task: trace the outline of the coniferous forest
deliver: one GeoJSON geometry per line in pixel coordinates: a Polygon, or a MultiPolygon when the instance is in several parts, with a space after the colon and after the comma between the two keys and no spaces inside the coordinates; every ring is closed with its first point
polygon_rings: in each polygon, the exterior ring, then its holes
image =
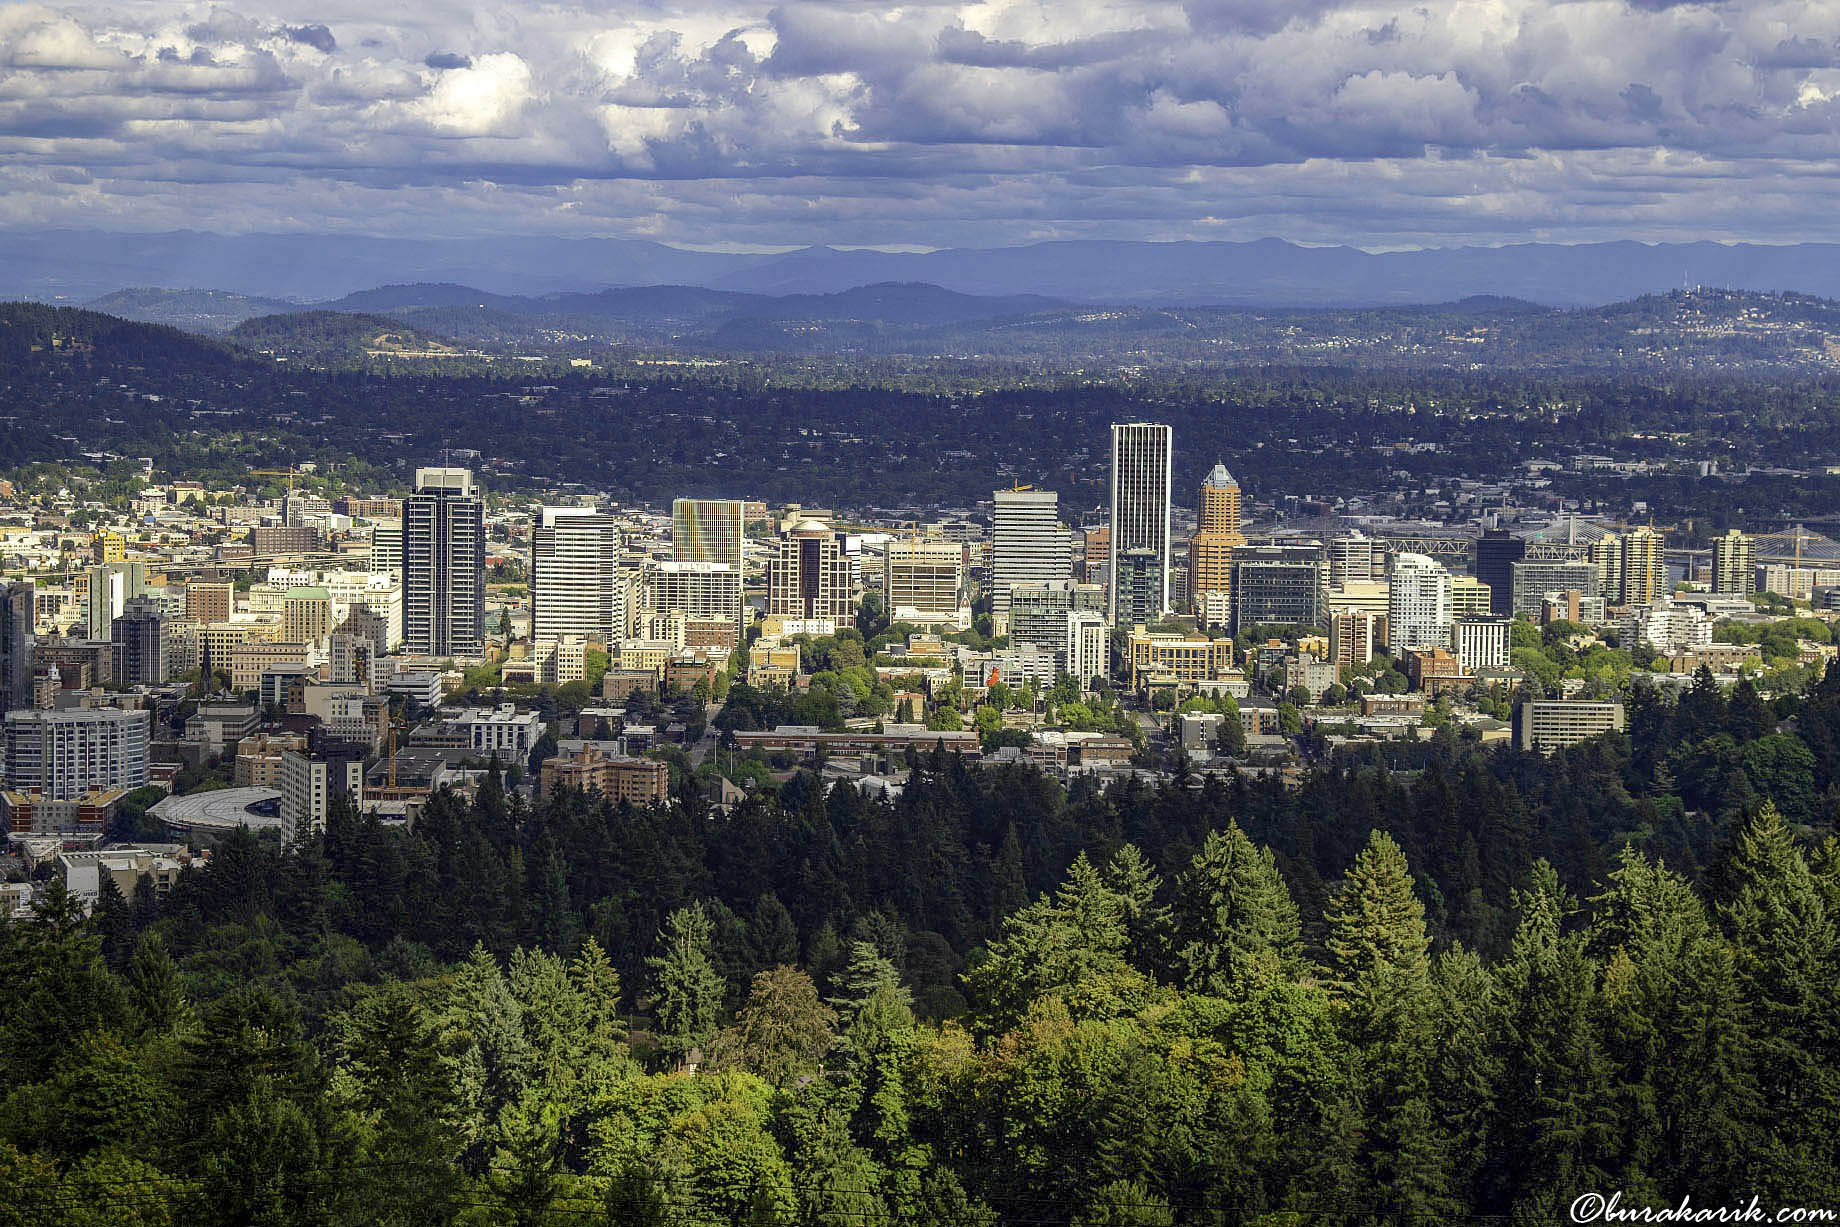
{"type": "Polygon", "coordinates": [[[1675,702],[1636,690],[1628,729],[1544,759],[1439,735],[1391,759],[1327,756],[1295,787],[1239,776],[1065,788],[1027,768],[973,768],[941,752],[916,757],[911,783],[891,802],[803,774],[723,815],[689,787],[669,807],[642,812],[569,791],[531,801],[490,775],[473,800],[439,795],[407,832],[339,810],[321,839],[284,853],[240,832],[168,893],[108,891],[90,918],[61,892],[0,932],[0,1223],[7,1224],[1030,1225],[1560,1223],[1579,1195],[1619,1193],[1624,1205],[1840,1207],[1840,669],[1802,696],[1767,705],[1746,685],[1725,696],[1707,679],[1675,702]]]}

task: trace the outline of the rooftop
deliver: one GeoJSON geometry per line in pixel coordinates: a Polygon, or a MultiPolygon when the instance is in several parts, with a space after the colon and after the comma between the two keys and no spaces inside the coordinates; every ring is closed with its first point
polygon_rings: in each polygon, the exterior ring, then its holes
{"type": "Polygon", "coordinates": [[[278,805],[281,793],[269,788],[245,787],[215,790],[165,798],[147,811],[169,827],[226,833],[241,825],[256,829],[279,827],[278,805]]]}

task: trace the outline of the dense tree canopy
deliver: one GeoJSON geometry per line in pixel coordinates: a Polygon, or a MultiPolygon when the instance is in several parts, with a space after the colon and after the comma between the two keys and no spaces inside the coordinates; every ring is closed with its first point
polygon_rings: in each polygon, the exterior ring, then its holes
{"type": "Polygon", "coordinates": [[[1293,787],[1230,776],[1189,788],[1128,780],[1067,790],[1027,768],[975,769],[944,753],[920,756],[898,800],[873,800],[805,774],[721,817],[623,807],[567,790],[530,802],[490,778],[473,801],[439,794],[407,832],[337,809],[323,838],[281,854],[239,833],[157,904],[105,898],[91,918],[55,886],[27,919],[0,927],[0,1223],[810,1224],[1435,1222],[1472,1215],[1555,1222],[1580,1192],[1621,1190],[1627,1203],[1833,1204],[1840,1196],[1839,847],[1833,837],[1840,674],[1816,686],[1781,727],[1741,696],[1634,697],[1629,730],[1544,759],[1469,746],[1445,732],[1386,761],[1366,751],[1331,760],[1293,787]]]}

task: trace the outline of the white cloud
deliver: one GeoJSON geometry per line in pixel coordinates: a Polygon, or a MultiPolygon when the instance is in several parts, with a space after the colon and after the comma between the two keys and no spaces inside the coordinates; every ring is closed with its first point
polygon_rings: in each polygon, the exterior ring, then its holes
{"type": "Polygon", "coordinates": [[[1695,225],[1766,237],[1833,237],[1840,144],[1840,0],[1767,0],[1741,5],[1524,0],[950,0],[875,6],[814,0],[655,0],[614,10],[582,0],[513,0],[493,7],[434,0],[398,8],[335,0],[305,10],[266,0],[210,8],[194,0],[80,0],[67,6],[0,5],[0,220],[56,222],[70,209],[135,224],[203,224],[234,200],[241,215],[273,207],[301,225],[510,230],[562,226],[700,242],[993,242],[1056,234],[1299,238],[1389,245],[1435,238],[1513,238],[1544,230],[1676,236],[1695,225]]]}
{"type": "Polygon", "coordinates": [[[502,52],[476,57],[470,67],[428,74],[435,78],[432,88],[422,97],[400,108],[443,135],[463,137],[501,137],[517,135],[515,123],[531,100],[532,73],[528,64],[516,53],[502,52]]]}

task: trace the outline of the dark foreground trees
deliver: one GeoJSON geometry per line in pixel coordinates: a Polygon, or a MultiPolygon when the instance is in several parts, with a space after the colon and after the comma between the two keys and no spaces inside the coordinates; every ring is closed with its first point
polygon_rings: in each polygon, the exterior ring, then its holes
{"type": "Polygon", "coordinates": [[[1323,923],[1311,934],[1272,859],[1233,826],[1211,836],[1167,891],[1129,845],[1097,864],[1080,855],[1062,884],[1014,913],[965,977],[969,1009],[941,1023],[917,1019],[902,973],[871,936],[842,951],[824,981],[790,965],[759,970],[729,1010],[712,921],[700,906],[669,915],[646,980],[630,993],[592,936],[571,955],[519,946],[503,959],[482,946],[446,965],[393,940],[375,959],[330,933],[309,941],[259,914],[254,929],[288,953],[215,996],[203,954],[175,969],[156,926],[141,935],[123,972],[108,968],[101,938],[60,893],[0,936],[0,1018],[11,1089],[0,1106],[0,1222],[75,1224],[425,1224],[1266,1223],[1432,1223],[1474,1214],[1553,1222],[1580,1193],[1620,1190],[1633,1202],[1832,1204],[1840,1195],[1840,1088],[1834,1051],[1840,861],[1832,841],[1809,853],[1768,805],[1744,827],[1710,901],[1666,865],[1626,848],[1598,891],[1581,899],[1539,861],[1511,901],[1516,925],[1499,959],[1434,940],[1407,856],[1377,831],[1326,893],[1323,923]]]}
{"type": "Polygon", "coordinates": [[[162,900],[109,898],[90,919],[59,891],[0,935],[0,1224],[1141,1224],[1555,1222],[1582,1193],[1618,1191],[1631,1204],[1840,1205],[1840,849],[1831,836],[1840,682],[1821,683],[1781,729],[1713,693],[1679,706],[1633,700],[1631,732],[1539,761],[1438,737],[1397,762],[1342,758],[1295,787],[1217,778],[1194,790],[1121,781],[1105,791],[923,754],[896,803],[799,776],[721,819],[628,810],[570,792],[529,802],[489,782],[474,802],[443,794],[408,833],[338,810],[323,838],[283,855],[239,834],[162,900]],[[1813,761],[1807,824],[1786,822],[1741,750],[1790,737],[1813,761]]]}

